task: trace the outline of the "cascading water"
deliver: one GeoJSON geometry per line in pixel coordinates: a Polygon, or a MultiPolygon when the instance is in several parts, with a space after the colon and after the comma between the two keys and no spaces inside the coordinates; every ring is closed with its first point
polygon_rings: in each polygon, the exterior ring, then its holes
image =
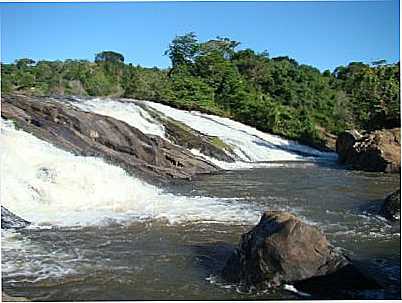
{"type": "MultiPolygon", "coordinates": [[[[172,184],[168,192],[129,175],[121,168],[94,157],[81,157],[60,149],[24,131],[16,129],[11,122],[2,120],[1,143],[1,162],[2,166],[1,195],[2,206],[34,224],[30,227],[19,231],[2,230],[2,259],[3,287],[12,294],[53,301],[83,300],[206,299],[213,300],[296,299],[292,288],[274,293],[237,293],[237,285],[222,284],[216,272],[225,262],[229,244],[230,253],[242,234],[257,222],[263,209],[275,209],[293,212],[306,222],[320,227],[335,246],[343,247],[354,258],[359,257],[390,285],[391,292],[368,294],[366,298],[394,298],[400,296],[400,226],[390,224],[376,215],[361,210],[370,201],[375,202],[401,182],[398,176],[364,174],[319,166],[297,161],[282,168],[280,160],[335,159],[334,154],[321,152],[278,137],[262,133],[252,128],[229,119],[193,112],[180,111],[157,103],[138,101],[133,102],[100,99],[86,100],[78,99],[70,103],[82,109],[114,117],[140,129],[143,133],[166,137],[164,126],[150,113],[151,109],[183,123],[202,133],[218,137],[232,148],[240,160],[232,164],[208,158],[223,168],[234,169],[258,166],[260,161],[271,161],[272,168],[230,171],[187,182],[172,184]]],[[[197,150],[192,150],[194,154],[207,158],[197,150]]]]}
{"type": "Polygon", "coordinates": [[[21,130],[17,130],[10,122],[2,120],[3,125],[1,137],[2,151],[2,167],[1,200],[5,207],[27,220],[37,224],[65,225],[69,226],[74,225],[97,224],[106,219],[111,219],[121,221],[127,220],[164,219],[170,222],[200,221],[235,222],[255,222],[258,218],[258,211],[244,211],[241,202],[233,204],[207,197],[186,197],[165,193],[163,190],[130,176],[121,168],[105,163],[102,159],[91,157],[80,157],[59,149],[21,130]]]}
{"type": "Polygon", "coordinates": [[[164,126],[154,120],[148,112],[133,102],[121,102],[110,99],[105,99],[95,98],[86,100],[78,99],[73,104],[81,110],[92,112],[103,115],[112,117],[125,122],[132,126],[134,126],[142,132],[146,134],[156,135],[166,139],[164,126]]]}
{"type": "MultiPolygon", "coordinates": [[[[321,152],[315,149],[272,135],[261,132],[256,129],[230,119],[196,112],[192,112],[180,110],[158,103],[146,101],[134,101],[125,100],[124,102],[113,100],[95,98],[97,99],[77,99],[73,104],[82,110],[91,111],[100,114],[110,116],[123,121],[139,129],[144,133],[156,135],[166,139],[164,127],[160,122],[155,120],[144,108],[148,108],[177,121],[181,122],[197,131],[207,135],[219,137],[222,141],[231,147],[239,160],[234,163],[227,163],[207,156],[196,150],[190,150],[194,154],[204,158],[224,169],[234,169],[258,166],[257,162],[302,161],[315,159],[332,160],[336,159],[336,153],[321,152]],[[137,104],[141,102],[145,107],[137,104]]],[[[262,164],[269,167],[269,164],[262,164]]]]}
{"type": "Polygon", "coordinates": [[[272,135],[261,132],[251,127],[230,119],[201,113],[178,110],[162,104],[151,102],[145,102],[148,106],[157,110],[172,118],[185,124],[202,133],[213,136],[217,136],[227,144],[233,147],[235,152],[239,158],[246,162],[279,161],[305,160],[309,157],[316,157],[335,160],[337,156],[333,153],[321,152],[315,149],[272,135]]]}

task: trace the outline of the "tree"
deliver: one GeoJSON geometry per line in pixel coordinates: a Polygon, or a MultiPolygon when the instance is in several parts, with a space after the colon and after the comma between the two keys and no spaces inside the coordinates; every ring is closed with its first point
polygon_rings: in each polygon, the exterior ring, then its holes
{"type": "Polygon", "coordinates": [[[124,57],[122,54],[112,51],[102,51],[104,52],[97,53],[95,56],[95,61],[96,63],[101,62],[123,63],[124,63],[124,57]]]}
{"type": "Polygon", "coordinates": [[[34,64],[35,64],[35,61],[31,59],[27,58],[23,58],[23,59],[16,60],[16,67],[20,69],[21,68],[25,68],[34,64]]]}
{"type": "Polygon", "coordinates": [[[217,52],[226,60],[231,60],[233,56],[235,53],[235,48],[240,45],[240,43],[236,41],[231,40],[228,38],[222,38],[218,36],[216,40],[210,40],[204,43],[200,44],[200,51],[205,54],[211,53],[213,52],[217,52]]]}
{"type": "Polygon", "coordinates": [[[378,60],[371,62],[372,65],[377,66],[386,64],[386,60],[384,59],[380,59],[382,60],[378,60]]]}
{"type": "Polygon", "coordinates": [[[191,32],[186,34],[182,36],[176,36],[174,40],[170,44],[168,50],[166,50],[164,54],[169,56],[171,60],[173,69],[181,65],[186,65],[191,64],[194,60],[195,56],[199,50],[200,46],[196,37],[195,33],[191,32]]]}

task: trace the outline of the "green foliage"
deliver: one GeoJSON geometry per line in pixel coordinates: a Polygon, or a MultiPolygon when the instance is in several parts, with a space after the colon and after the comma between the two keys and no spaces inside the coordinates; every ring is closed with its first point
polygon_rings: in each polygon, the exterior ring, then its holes
{"type": "Polygon", "coordinates": [[[101,62],[124,63],[124,57],[122,54],[112,51],[102,51],[104,52],[97,53],[95,56],[95,61],[96,63],[101,62]]]}
{"type": "Polygon", "coordinates": [[[339,67],[333,72],[336,78],[335,87],[339,90],[343,90],[350,100],[349,106],[352,110],[354,122],[357,127],[370,130],[400,126],[400,85],[399,80],[400,68],[399,64],[384,65],[385,61],[380,59],[373,67],[359,62],[350,63],[347,67],[339,67]]]}
{"type": "Polygon", "coordinates": [[[193,63],[193,58],[199,50],[199,45],[195,33],[191,32],[186,34],[182,36],[176,36],[169,46],[169,49],[165,51],[165,55],[168,55],[171,60],[173,68],[183,65],[187,65],[193,63]]]}
{"type": "Polygon", "coordinates": [[[124,63],[124,56],[116,52],[106,51],[96,54],[95,63],[84,60],[44,61],[36,62],[27,58],[18,60],[13,64],[2,64],[1,81],[3,93],[20,92],[27,94],[43,95],[56,94],[102,96],[119,96],[163,102],[178,108],[201,111],[229,117],[264,131],[281,135],[313,145],[322,144],[319,129],[331,133],[336,134],[348,128],[373,129],[400,126],[400,101],[399,64],[386,64],[385,60],[377,60],[370,65],[360,62],[353,62],[346,66],[337,67],[332,74],[328,69],[322,73],[316,68],[306,65],[300,64],[295,60],[286,56],[271,58],[267,52],[257,53],[250,49],[238,50],[239,42],[220,37],[201,43],[193,32],[174,38],[165,54],[171,59],[172,69],[145,68],[124,63]]]}

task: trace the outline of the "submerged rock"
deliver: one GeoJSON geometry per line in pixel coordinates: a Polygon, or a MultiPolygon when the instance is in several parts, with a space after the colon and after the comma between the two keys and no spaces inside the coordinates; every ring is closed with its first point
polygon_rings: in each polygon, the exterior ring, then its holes
{"type": "Polygon", "coordinates": [[[107,161],[120,166],[132,174],[140,177],[152,183],[157,183],[174,178],[181,178],[188,179],[197,174],[217,172],[218,168],[208,161],[198,158],[183,147],[173,144],[162,138],[151,135],[146,135],[136,128],[120,120],[94,113],[83,111],[60,100],[44,97],[31,97],[20,95],[12,95],[10,96],[2,96],[2,109],[1,114],[3,118],[11,120],[19,127],[35,136],[60,148],[81,156],[91,156],[102,157],[107,161]]]}
{"type": "Polygon", "coordinates": [[[376,172],[400,172],[400,128],[395,128],[393,129],[379,130],[362,136],[356,131],[351,131],[345,132],[338,136],[336,146],[336,150],[339,155],[339,159],[341,163],[350,165],[355,169],[376,172]]]}
{"type": "Polygon", "coordinates": [[[2,206],[1,207],[1,228],[4,229],[21,229],[31,224],[27,221],[9,211],[8,209],[2,206]]]}
{"type": "MultiPolygon", "coordinates": [[[[289,283],[306,281],[306,290],[311,290],[311,284],[317,281],[311,278],[326,278],[333,283],[342,284],[342,277],[351,281],[357,278],[356,283],[367,285],[368,288],[375,287],[376,283],[363,277],[350,262],[347,258],[335,250],[327,240],[325,236],[318,228],[305,223],[290,213],[277,211],[269,211],[264,213],[258,225],[246,234],[242,235],[239,247],[235,250],[227,262],[222,272],[223,278],[230,282],[240,282],[250,286],[266,285],[271,286],[277,286],[283,283],[289,283]]],[[[325,280],[319,279],[317,283],[325,284],[325,280]]]]}
{"type": "Polygon", "coordinates": [[[380,211],[380,214],[384,216],[385,218],[389,220],[394,221],[400,220],[401,193],[400,189],[399,189],[387,196],[384,202],[380,211]]]}

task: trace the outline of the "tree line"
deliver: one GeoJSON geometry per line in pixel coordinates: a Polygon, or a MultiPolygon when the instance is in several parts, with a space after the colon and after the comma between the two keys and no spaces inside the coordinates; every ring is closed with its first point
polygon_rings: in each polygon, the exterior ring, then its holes
{"type": "Polygon", "coordinates": [[[194,32],[174,37],[165,53],[171,59],[171,68],[165,69],[143,67],[124,63],[124,55],[111,51],[106,51],[96,54],[94,63],[86,60],[42,61],[36,62],[28,58],[16,60],[14,64],[1,64],[1,75],[2,93],[18,92],[35,95],[50,95],[54,94],[98,96],[116,96],[162,102],[181,109],[193,109],[228,117],[255,127],[260,130],[280,135],[314,145],[323,143],[322,131],[335,134],[349,128],[356,128],[362,130],[370,130],[400,126],[400,110],[399,63],[389,64],[382,60],[368,64],[360,62],[353,62],[346,66],[337,67],[333,72],[328,70],[321,72],[312,66],[300,64],[294,59],[284,56],[271,58],[266,51],[258,53],[250,49],[238,49],[240,42],[220,37],[205,42],[199,41],[194,32]]]}

